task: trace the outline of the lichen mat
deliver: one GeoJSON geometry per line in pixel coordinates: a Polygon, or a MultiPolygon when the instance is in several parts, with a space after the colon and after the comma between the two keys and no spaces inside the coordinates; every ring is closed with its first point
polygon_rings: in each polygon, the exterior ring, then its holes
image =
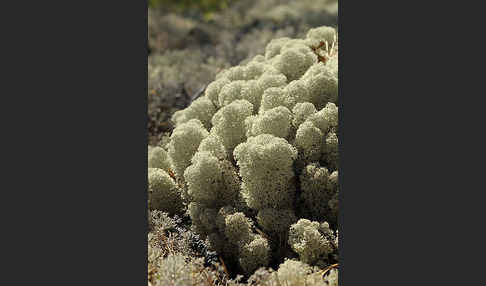
{"type": "Polygon", "coordinates": [[[316,269],[326,269],[324,279],[320,275],[318,280],[337,285],[337,267],[329,267],[338,263],[338,171],[339,163],[338,140],[338,39],[336,31],[329,26],[310,29],[305,39],[280,38],[272,40],[266,47],[265,54],[256,56],[248,63],[222,71],[216,76],[216,80],[208,85],[203,96],[199,97],[185,109],[176,112],[172,117],[175,127],[167,144],[148,148],[148,178],[149,208],[173,215],[188,215],[192,224],[192,230],[211,246],[221,258],[228,269],[250,276],[261,267],[278,267],[275,280],[315,279],[316,269]]]}

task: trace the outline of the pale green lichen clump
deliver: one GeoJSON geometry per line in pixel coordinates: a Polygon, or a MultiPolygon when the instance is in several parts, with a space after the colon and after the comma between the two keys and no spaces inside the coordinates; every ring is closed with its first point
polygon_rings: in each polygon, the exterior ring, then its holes
{"type": "Polygon", "coordinates": [[[154,210],[154,209],[163,210],[171,214],[177,214],[182,212],[183,206],[180,191],[174,181],[167,172],[161,169],[153,168],[148,168],[148,185],[149,205],[149,209],[154,210]]]}
{"type": "Polygon", "coordinates": [[[175,126],[166,149],[162,147],[154,147],[149,150],[149,190],[152,208],[176,213],[185,207],[192,221],[193,230],[208,240],[213,248],[230,264],[249,276],[260,267],[282,264],[277,276],[287,277],[296,264],[303,266],[297,276],[307,277],[312,266],[322,267],[337,262],[337,254],[338,174],[339,159],[338,80],[338,50],[336,30],[329,27],[310,29],[305,39],[282,38],[271,41],[267,46],[264,54],[255,57],[247,63],[220,72],[202,96],[185,109],[175,113],[172,118],[175,126]],[[284,259],[298,257],[300,261],[284,259]]]}
{"type": "Polygon", "coordinates": [[[289,244],[294,251],[299,254],[299,257],[302,262],[310,264],[325,264],[328,259],[330,254],[332,254],[335,249],[335,236],[333,230],[329,228],[329,224],[326,222],[321,223],[305,219],[301,219],[296,223],[291,226],[289,234],[289,244]]]}

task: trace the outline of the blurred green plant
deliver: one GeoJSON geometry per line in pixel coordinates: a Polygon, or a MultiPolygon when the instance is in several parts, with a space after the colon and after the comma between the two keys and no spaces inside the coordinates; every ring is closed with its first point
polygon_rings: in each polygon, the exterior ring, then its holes
{"type": "Polygon", "coordinates": [[[176,12],[184,12],[190,10],[197,10],[201,12],[206,20],[210,20],[214,12],[222,10],[228,7],[228,6],[233,0],[148,0],[149,8],[162,8],[176,12]]]}

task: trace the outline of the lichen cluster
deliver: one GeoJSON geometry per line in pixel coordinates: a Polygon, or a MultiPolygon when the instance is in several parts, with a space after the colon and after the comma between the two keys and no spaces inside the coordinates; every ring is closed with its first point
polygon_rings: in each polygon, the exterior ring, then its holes
{"type": "Polygon", "coordinates": [[[258,268],[282,264],[277,275],[284,278],[298,263],[299,269],[293,277],[307,277],[313,267],[325,267],[338,261],[337,224],[339,186],[338,181],[339,154],[338,109],[338,56],[337,33],[332,27],[318,27],[310,30],[304,39],[281,38],[273,40],[267,45],[264,55],[259,55],[244,64],[223,70],[207,88],[204,94],[185,109],[175,112],[172,118],[175,127],[167,144],[149,149],[149,207],[173,214],[186,214],[191,218],[193,230],[209,243],[235,273],[253,274],[258,268]]]}

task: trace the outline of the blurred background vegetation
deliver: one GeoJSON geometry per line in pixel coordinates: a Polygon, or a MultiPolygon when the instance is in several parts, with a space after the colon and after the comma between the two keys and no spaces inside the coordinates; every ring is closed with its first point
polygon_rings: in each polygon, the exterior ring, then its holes
{"type": "Polygon", "coordinates": [[[210,19],[212,14],[215,12],[220,11],[228,7],[230,3],[237,0],[149,0],[149,8],[156,9],[162,8],[176,12],[181,13],[189,11],[194,10],[198,11],[203,14],[205,19],[210,19]]]}

